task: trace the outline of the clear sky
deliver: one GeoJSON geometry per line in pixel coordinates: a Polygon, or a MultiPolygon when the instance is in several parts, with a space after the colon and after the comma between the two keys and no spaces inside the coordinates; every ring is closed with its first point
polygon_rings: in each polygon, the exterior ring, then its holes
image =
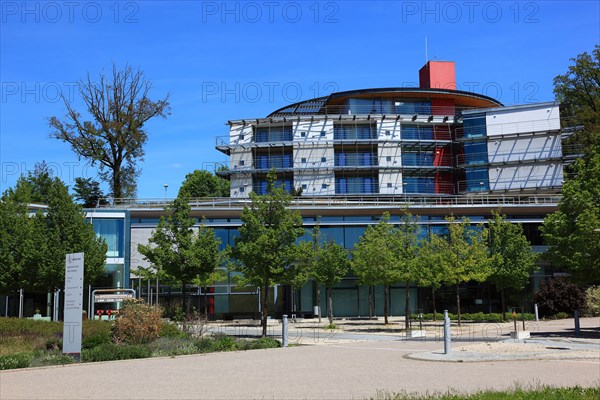
{"type": "Polygon", "coordinates": [[[172,113],[166,120],[156,119],[146,126],[149,136],[138,189],[138,197],[164,197],[164,184],[168,184],[168,197],[175,196],[186,173],[228,159],[214,149],[216,137],[229,134],[225,122],[230,119],[262,117],[286,104],[339,91],[367,88],[418,85],[418,70],[426,61],[425,41],[427,37],[429,59],[455,61],[459,89],[485,94],[509,105],[553,100],[552,79],[566,72],[571,58],[600,44],[600,6],[598,1],[395,1],[373,2],[349,1],[259,1],[237,2],[209,1],[1,1],[0,41],[0,137],[1,191],[13,186],[19,174],[33,169],[35,163],[44,160],[70,186],[76,176],[96,177],[96,171],[74,155],[67,144],[49,137],[48,117],[65,115],[65,107],[59,100],[60,91],[78,104],[76,82],[90,73],[93,78],[112,64],[139,66],[153,83],[152,99],[170,94],[172,113]]]}

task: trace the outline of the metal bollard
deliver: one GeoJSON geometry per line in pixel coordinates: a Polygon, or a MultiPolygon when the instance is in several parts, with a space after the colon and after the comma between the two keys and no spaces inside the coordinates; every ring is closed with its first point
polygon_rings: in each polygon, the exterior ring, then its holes
{"type": "Polygon", "coordinates": [[[288,316],[283,314],[282,319],[282,347],[288,347],[288,316]]]}
{"type": "Polygon", "coordinates": [[[577,338],[580,334],[580,325],[579,316],[579,312],[578,310],[574,310],[574,316],[573,314],[574,319],[575,329],[575,336],[577,336],[577,338]]]}
{"type": "Polygon", "coordinates": [[[539,321],[538,310],[538,305],[537,303],[535,304],[534,305],[535,321],[537,322],[539,321]]]}
{"type": "Polygon", "coordinates": [[[450,323],[450,319],[448,316],[448,311],[444,309],[444,354],[447,354],[446,355],[451,353],[451,338],[450,323]]]}

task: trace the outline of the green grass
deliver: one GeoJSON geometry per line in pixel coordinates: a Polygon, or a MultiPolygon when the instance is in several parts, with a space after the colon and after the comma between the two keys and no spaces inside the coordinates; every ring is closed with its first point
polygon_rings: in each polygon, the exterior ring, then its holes
{"type": "Polygon", "coordinates": [[[379,392],[376,397],[372,398],[378,400],[475,400],[597,400],[600,396],[600,387],[588,388],[582,388],[578,386],[562,388],[553,388],[544,386],[529,389],[523,388],[517,388],[505,391],[483,391],[472,394],[462,394],[455,390],[451,390],[445,393],[438,393],[421,395],[412,393],[397,393],[379,392]]]}

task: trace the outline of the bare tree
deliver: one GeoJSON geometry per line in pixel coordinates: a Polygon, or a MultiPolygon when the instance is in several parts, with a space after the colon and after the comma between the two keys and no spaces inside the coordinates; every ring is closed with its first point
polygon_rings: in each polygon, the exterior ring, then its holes
{"type": "Polygon", "coordinates": [[[135,196],[138,177],[141,171],[137,166],[137,161],[143,161],[144,146],[148,139],[147,133],[143,127],[146,122],[156,116],[165,118],[170,114],[169,95],[159,101],[152,101],[149,97],[149,92],[152,86],[151,82],[146,79],[142,71],[127,65],[122,70],[113,64],[111,77],[101,73],[98,82],[93,82],[88,74],[87,79],[78,82],[80,96],[92,120],[87,120],[74,108],[72,102],[63,96],[63,100],[68,112],[62,121],[53,116],[49,121],[50,127],[54,129],[50,136],[68,143],[80,159],[84,158],[94,166],[98,166],[100,178],[109,184],[112,196],[118,198],[135,196]]]}

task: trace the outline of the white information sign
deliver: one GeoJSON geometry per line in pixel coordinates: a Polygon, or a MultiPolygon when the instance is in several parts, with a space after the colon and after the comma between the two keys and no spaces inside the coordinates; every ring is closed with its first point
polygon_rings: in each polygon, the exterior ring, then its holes
{"type": "Polygon", "coordinates": [[[81,354],[82,324],[83,283],[84,265],[84,253],[74,253],[66,255],[65,290],[63,340],[63,353],[77,354],[81,354]]]}

